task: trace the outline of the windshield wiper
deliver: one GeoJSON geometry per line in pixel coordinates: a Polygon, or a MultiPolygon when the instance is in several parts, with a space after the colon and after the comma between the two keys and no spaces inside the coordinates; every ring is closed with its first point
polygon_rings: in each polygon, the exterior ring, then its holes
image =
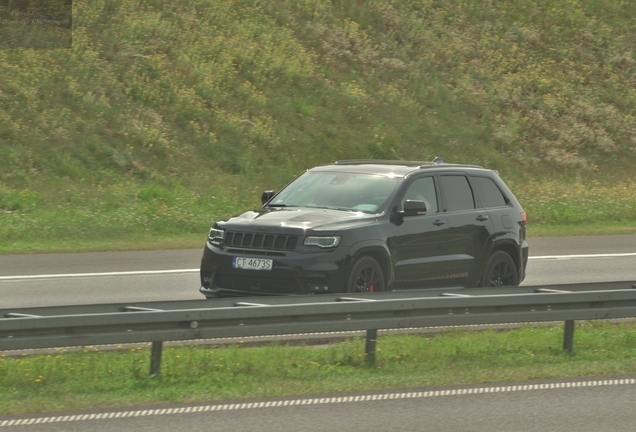
{"type": "Polygon", "coordinates": [[[356,210],[353,210],[349,208],[337,207],[322,206],[308,205],[292,205],[280,203],[278,204],[269,204],[265,207],[277,207],[284,208],[301,207],[313,209],[325,209],[341,211],[352,212],[356,212],[356,210]]]}
{"type": "Polygon", "coordinates": [[[267,207],[296,207],[298,206],[285,204],[280,203],[282,204],[268,204],[267,207]]]}
{"type": "Polygon", "coordinates": [[[307,206],[311,208],[321,209],[325,209],[341,211],[354,212],[356,211],[349,208],[338,207],[320,206],[307,206]]]}

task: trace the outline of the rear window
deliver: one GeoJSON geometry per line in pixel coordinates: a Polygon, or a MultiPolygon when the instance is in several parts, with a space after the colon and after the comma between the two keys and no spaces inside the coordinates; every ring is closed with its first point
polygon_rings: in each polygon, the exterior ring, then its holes
{"type": "Polygon", "coordinates": [[[507,206],[507,200],[499,188],[492,179],[484,177],[471,177],[471,180],[477,191],[482,207],[486,208],[507,206]]]}
{"type": "Polygon", "coordinates": [[[473,193],[467,178],[461,175],[445,175],[441,177],[441,182],[444,194],[446,205],[446,211],[457,211],[473,209],[475,208],[473,193]]]}

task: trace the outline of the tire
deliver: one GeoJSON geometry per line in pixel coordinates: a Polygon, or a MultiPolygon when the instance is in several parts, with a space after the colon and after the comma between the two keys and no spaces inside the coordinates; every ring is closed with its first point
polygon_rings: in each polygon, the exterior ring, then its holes
{"type": "Polygon", "coordinates": [[[369,256],[363,256],[356,261],[353,267],[348,281],[347,288],[347,293],[377,292],[385,291],[385,282],[382,269],[377,261],[373,258],[369,256]]]}
{"type": "Polygon", "coordinates": [[[495,251],[490,257],[487,262],[480,286],[485,287],[512,286],[518,286],[519,284],[517,270],[513,260],[506,252],[500,251],[495,251]]]}

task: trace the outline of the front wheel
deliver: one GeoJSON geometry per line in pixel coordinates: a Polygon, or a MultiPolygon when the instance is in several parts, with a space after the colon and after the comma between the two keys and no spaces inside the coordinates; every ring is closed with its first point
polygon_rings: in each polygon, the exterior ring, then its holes
{"type": "Polygon", "coordinates": [[[374,292],[385,291],[385,283],[382,269],[377,261],[373,258],[369,256],[363,256],[356,261],[351,272],[347,286],[347,292],[351,293],[374,292]]]}
{"type": "Polygon", "coordinates": [[[517,270],[513,260],[508,254],[502,251],[496,251],[490,257],[486,265],[480,286],[485,287],[514,286],[519,286],[517,274],[517,270]]]}

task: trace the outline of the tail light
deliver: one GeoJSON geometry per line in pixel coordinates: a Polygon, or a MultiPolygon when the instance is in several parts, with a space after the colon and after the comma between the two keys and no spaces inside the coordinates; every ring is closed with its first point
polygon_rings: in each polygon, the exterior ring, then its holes
{"type": "Polygon", "coordinates": [[[522,212],[520,213],[521,219],[521,221],[523,225],[526,225],[527,223],[527,216],[526,212],[522,212]]]}

